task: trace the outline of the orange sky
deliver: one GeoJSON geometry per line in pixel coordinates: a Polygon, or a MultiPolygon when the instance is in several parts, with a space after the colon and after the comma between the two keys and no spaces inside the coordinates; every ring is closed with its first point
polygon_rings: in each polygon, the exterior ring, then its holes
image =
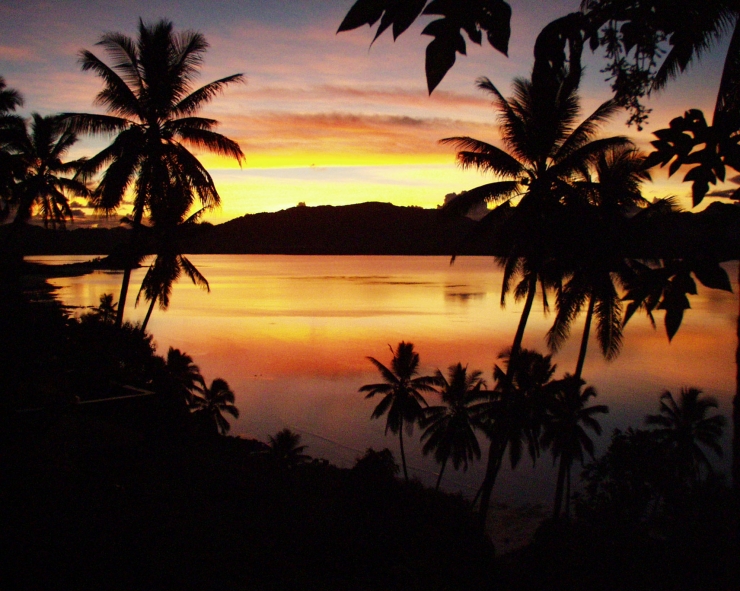
{"type": "MultiPolygon", "coordinates": [[[[417,24],[395,42],[386,34],[369,49],[372,32],[366,29],[335,35],[336,29],[353,0],[319,1],[213,1],[205,12],[197,1],[170,2],[165,0],[90,3],[79,0],[29,0],[21,6],[0,5],[0,75],[27,98],[22,114],[94,110],[92,99],[102,86],[93,74],[80,72],[76,54],[84,47],[105,56],[94,44],[103,32],[112,30],[134,35],[138,17],[151,21],[166,15],[178,29],[194,28],[203,32],[211,45],[203,65],[202,83],[242,71],[248,84],[231,87],[202,113],[221,122],[220,132],[238,141],[246,155],[246,167],[202,154],[224,200],[222,209],[208,215],[214,223],[248,213],[277,210],[296,205],[345,204],[372,200],[433,207],[443,202],[445,194],[469,189],[490,179],[455,168],[453,150],[436,142],[443,137],[466,134],[495,144],[498,137],[489,98],[475,88],[474,79],[485,74],[506,94],[514,77],[529,75],[534,37],[545,23],[578,7],[578,0],[553,2],[513,1],[512,38],[508,60],[489,46],[468,45],[468,57],[458,56],[457,63],[432,96],[427,96],[424,75],[424,49],[429,38],[420,36],[421,26],[417,24]]],[[[643,149],[648,147],[652,131],[692,106],[711,112],[725,49],[721,44],[697,67],[650,103],[654,110],[650,125],[640,134],[624,126],[625,116],[614,120],[604,132],[630,135],[643,149]]],[[[610,95],[597,57],[589,57],[582,87],[584,112],[589,112],[610,95]]],[[[689,186],[660,175],[644,191],[649,198],[677,194],[688,207],[689,186]]],[[[84,138],[74,156],[90,155],[105,145],[105,138],[84,138]]],[[[79,220],[93,223],[88,210],[79,220]]]]}

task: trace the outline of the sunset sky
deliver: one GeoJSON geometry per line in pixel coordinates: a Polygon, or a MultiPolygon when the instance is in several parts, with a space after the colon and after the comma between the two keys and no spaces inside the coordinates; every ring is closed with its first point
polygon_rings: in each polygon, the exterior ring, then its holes
{"type": "MultiPolygon", "coordinates": [[[[468,44],[468,57],[461,57],[431,97],[427,96],[424,74],[424,50],[429,38],[420,35],[424,23],[417,23],[394,43],[387,32],[370,48],[373,32],[368,28],[335,35],[335,31],[354,0],[170,1],[29,0],[0,4],[0,75],[26,98],[21,114],[101,111],[91,103],[102,85],[99,77],[79,70],[78,53],[83,47],[106,59],[96,42],[104,32],[118,31],[135,37],[139,17],[148,23],[164,17],[173,21],[177,30],[194,29],[203,33],[210,44],[202,71],[202,84],[241,71],[248,83],[230,88],[202,113],[221,121],[220,132],[239,142],[246,155],[246,166],[205,155],[201,156],[215,179],[224,204],[207,219],[216,223],[248,213],[280,210],[304,201],[308,206],[380,201],[434,208],[445,196],[489,181],[477,173],[456,169],[453,150],[436,142],[441,138],[462,134],[497,143],[496,123],[489,97],[475,88],[475,78],[487,75],[506,96],[514,77],[530,75],[533,41],[545,23],[578,8],[578,0],[542,2],[513,0],[512,37],[508,59],[491,48],[468,44]]],[[[630,135],[645,150],[652,133],[689,108],[700,108],[711,114],[728,41],[724,40],[686,75],[648,103],[655,110],[644,132],[625,127],[626,115],[615,119],[604,132],[630,135]]],[[[589,56],[582,90],[584,114],[610,97],[598,57],[589,56]]],[[[681,174],[668,181],[663,174],[655,174],[655,182],[644,189],[649,198],[676,194],[688,208],[689,185],[680,184],[681,174]]],[[[107,144],[105,138],[85,138],[80,142],[73,156],[91,155],[107,144]]]]}

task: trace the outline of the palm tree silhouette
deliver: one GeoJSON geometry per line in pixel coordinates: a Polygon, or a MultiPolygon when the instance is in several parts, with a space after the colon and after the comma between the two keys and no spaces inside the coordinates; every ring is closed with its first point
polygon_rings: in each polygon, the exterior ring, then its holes
{"type": "Polygon", "coordinates": [[[224,435],[229,431],[230,425],[223,413],[228,414],[235,418],[239,417],[239,410],[234,404],[235,396],[225,380],[218,378],[213,380],[209,388],[203,380],[201,387],[197,389],[192,398],[191,407],[193,414],[203,419],[203,423],[207,425],[217,433],[224,435]]]}
{"type": "MultiPolygon", "coordinates": [[[[197,198],[204,207],[215,207],[221,201],[210,174],[186,146],[234,158],[241,164],[245,156],[237,143],[214,131],[218,121],[197,116],[198,111],[229,85],[244,80],[241,74],[225,77],[193,90],[192,81],[196,76],[208,45],[202,34],[191,31],[175,33],[171,22],[165,20],[149,25],[140,20],[137,41],[119,33],[105,33],[99,42],[114,63],[109,66],[88,50],[82,50],[80,60],[83,71],[91,70],[103,79],[105,86],[97,96],[96,103],[105,107],[109,114],[66,114],[72,129],[79,132],[117,134],[112,144],[90,159],[85,170],[86,177],[106,168],[94,194],[96,206],[106,212],[113,212],[120,206],[128,189],[133,185],[132,252],[143,215],[154,199],[176,197],[189,207],[197,198]],[[170,190],[173,180],[183,190],[175,192],[170,190]]],[[[121,325],[132,263],[130,259],[125,266],[116,324],[121,325]]]]}
{"type": "Polygon", "coordinates": [[[10,213],[10,204],[14,183],[14,170],[13,159],[8,148],[22,134],[24,127],[23,120],[18,116],[10,113],[23,104],[23,99],[19,92],[7,86],[4,78],[0,75],[0,222],[5,221],[10,213]]]}
{"type": "Polygon", "coordinates": [[[580,464],[584,465],[584,450],[594,459],[594,443],[586,432],[586,428],[601,436],[601,425],[592,415],[608,413],[608,407],[604,405],[586,406],[589,399],[598,395],[593,387],[582,389],[583,381],[567,374],[565,378],[553,384],[555,395],[549,398],[541,442],[542,446],[551,450],[554,464],[560,460],[553,513],[554,519],[560,515],[564,497],[565,499],[565,516],[569,516],[570,504],[571,468],[574,460],[578,460],[580,464]]]}
{"type": "Polygon", "coordinates": [[[191,356],[175,348],[170,347],[167,354],[165,370],[173,386],[175,397],[187,405],[191,405],[195,394],[202,392],[205,384],[199,368],[194,362],[191,356]]]}
{"type": "Polygon", "coordinates": [[[624,145],[610,149],[598,155],[593,164],[596,179],[592,180],[588,171],[584,171],[584,179],[577,184],[586,193],[588,200],[582,207],[570,207],[569,229],[577,233],[582,248],[572,250],[567,261],[560,261],[569,279],[557,295],[557,314],[553,325],[547,335],[548,344],[552,352],[557,352],[569,335],[572,324],[585,306],[587,310],[574,378],[580,381],[586,356],[592,320],[596,316],[596,335],[603,356],[608,360],[614,359],[620,352],[622,341],[622,301],[615,285],[623,286],[624,278],[632,272],[625,259],[630,245],[630,219],[627,215],[634,206],[647,207],[647,202],[641,197],[640,182],[651,177],[644,169],[644,157],[632,147],[624,145]]]}
{"type": "MultiPolygon", "coordinates": [[[[501,136],[508,152],[491,144],[468,137],[451,137],[440,141],[456,146],[458,163],[464,168],[473,167],[483,172],[490,172],[504,180],[486,184],[462,194],[448,204],[447,211],[466,211],[481,202],[508,203],[517,197],[519,203],[513,208],[506,224],[498,231],[497,247],[507,253],[496,260],[503,267],[502,306],[516,276],[522,277],[515,289],[516,299],[526,299],[509,356],[514,361],[519,354],[526,324],[533,304],[538,281],[542,284],[543,302],[547,307],[546,288],[557,284],[560,275],[559,260],[563,255],[562,241],[557,222],[567,204],[582,204],[588,196],[576,183],[599,156],[618,147],[631,145],[626,137],[594,139],[600,125],[620,107],[613,101],[606,101],[578,125],[580,110],[577,89],[581,73],[579,64],[574,63],[546,76],[533,76],[531,80],[517,79],[513,86],[514,96],[507,100],[487,78],[478,79],[478,87],[492,94],[499,116],[501,136]]],[[[481,505],[482,511],[487,510],[501,450],[495,448],[500,443],[492,440],[481,505]]],[[[510,362],[509,369],[517,365],[510,362]]]]}
{"type": "Polygon", "coordinates": [[[712,466],[702,447],[708,448],[720,458],[724,455],[720,444],[723,428],[726,422],[725,417],[720,415],[706,416],[711,408],[718,408],[717,398],[710,396],[703,396],[701,390],[696,388],[682,388],[680,396],[677,402],[670,391],[664,391],[660,397],[660,414],[646,416],[646,424],[659,426],[658,432],[662,434],[677,455],[679,473],[687,480],[698,481],[703,467],[712,473],[712,466]]]}
{"type": "Polygon", "coordinates": [[[487,470],[483,482],[474,503],[480,495],[480,516],[485,520],[490,502],[490,496],[507,449],[512,469],[516,468],[522,456],[525,443],[529,455],[534,463],[540,452],[539,439],[552,386],[551,379],[556,369],[552,362],[552,355],[543,355],[533,350],[521,349],[517,357],[512,357],[509,350],[499,355],[505,368],[495,365],[494,370],[495,387],[490,393],[489,399],[477,405],[474,409],[490,442],[487,470]]]}
{"type": "Polygon", "coordinates": [[[436,378],[429,376],[418,376],[419,355],[413,348],[413,343],[400,342],[394,351],[390,369],[371,356],[367,358],[380,372],[384,382],[362,386],[358,391],[367,393],[367,400],[379,393],[383,398],[373,411],[371,418],[375,419],[387,414],[385,433],[399,434],[399,441],[404,477],[408,482],[408,476],[403,439],[404,425],[409,436],[413,434],[413,425],[422,417],[423,407],[428,406],[421,393],[435,391],[436,378]]]}
{"type": "Polygon", "coordinates": [[[481,450],[474,430],[477,424],[471,406],[480,401],[485,384],[480,371],[467,372],[467,368],[459,363],[448,368],[448,380],[438,370],[436,377],[443,404],[426,408],[419,425],[426,428],[421,437],[422,442],[426,440],[422,450],[425,455],[433,451],[436,460],[441,466],[434,490],[439,488],[447,462],[451,458],[455,471],[462,465],[464,472],[468,467],[468,462],[481,457],[481,450]]]}
{"type": "Polygon", "coordinates": [[[184,273],[196,285],[209,292],[210,288],[208,281],[200,272],[191,261],[182,254],[182,236],[197,227],[197,221],[204,211],[202,208],[183,222],[178,216],[173,217],[160,215],[157,207],[152,207],[152,218],[153,226],[146,232],[152,235],[155,257],[143,280],[135,302],[137,306],[142,295],[150,304],[141,327],[142,332],[146,329],[156,301],[163,312],[168,308],[173,285],[184,273]]]}
{"type": "Polygon", "coordinates": [[[78,139],[75,133],[71,132],[59,116],[44,116],[34,113],[32,117],[30,134],[24,125],[24,133],[18,135],[10,149],[14,156],[18,178],[14,190],[17,207],[14,224],[28,222],[35,206],[39,208],[44,221],[44,225],[64,228],[66,219],[73,218],[67,195],[71,195],[86,198],[91,195],[85,184],[77,180],[63,176],[76,173],[84,163],[84,159],[67,162],[61,161],[78,139]]]}
{"type": "Polygon", "coordinates": [[[94,314],[105,324],[113,323],[116,317],[117,303],[113,301],[113,294],[102,294],[99,299],[99,306],[94,310],[94,314]]]}
{"type": "Polygon", "coordinates": [[[300,434],[295,433],[286,427],[274,436],[268,436],[268,440],[269,454],[277,464],[286,468],[291,469],[310,460],[310,457],[302,452],[308,447],[300,444],[301,438],[300,434]]]}

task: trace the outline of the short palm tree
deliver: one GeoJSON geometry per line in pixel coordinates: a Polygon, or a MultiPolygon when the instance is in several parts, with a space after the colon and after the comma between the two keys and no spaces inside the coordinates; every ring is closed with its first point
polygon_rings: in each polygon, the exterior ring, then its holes
{"type": "Polygon", "coordinates": [[[468,467],[468,462],[481,457],[481,451],[475,432],[477,422],[470,407],[480,401],[485,384],[480,371],[467,372],[467,368],[459,363],[448,368],[448,380],[439,370],[436,375],[436,379],[443,404],[426,408],[419,425],[426,428],[420,439],[425,442],[422,451],[425,455],[433,451],[436,461],[441,465],[435,489],[439,488],[447,462],[451,458],[455,471],[462,467],[465,472],[468,467]]]}
{"type": "Polygon", "coordinates": [[[292,432],[290,429],[286,428],[277,433],[275,436],[268,436],[269,455],[277,464],[286,468],[291,469],[310,460],[310,456],[303,453],[307,446],[300,445],[301,439],[300,434],[292,432]]]}
{"type": "Polygon", "coordinates": [[[678,468],[681,474],[688,480],[697,481],[700,477],[702,468],[712,471],[711,463],[704,452],[703,447],[710,449],[719,457],[724,456],[720,442],[726,421],[724,416],[720,415],[707,416],[710,410],[718,407],[717,399],[712,396],[703,396],[701,390],[696,388],[682,388],[680,396],[677,402],[670,391],[664,391],[660,397],[660,414],[646,416],[646,424],[658,426],[657,431],[664,436],[665,440],[675,452],[679,463],[678,468]]]}
{"type": "Polygon", "coordinates": [[[516,468],[522,457],[525,444],[529,455],[534,463],[540,452],[539,439],[552,386],[551,379],[557,367],[551,363],[552,357],[527,349],[521,349],[517,357],[512,357],[509,350],[499,356],[503,361],[504,369],[496,364],[494,371],[495,388],[489,393],[489,399],[473,408],[490,442],[487,470],[480,491],[480,512],[483,519],[487,514],[492,490],[507,450],[512,468],[516,468]]]}
{"type": "Polygon", "coordinates": [[[43,218],[45,226],[65,228],[65,220],[73,218],[67,195],[86,198],[91,195],[85,183],[63,175],[74,175],[86,161],[82,160],[63,162],[63,158],[77,141],[77,135],[70,131],[59,116],[41,116],[35,113],[32,116],[30,134],[27,129],[11,144],[11,150],[16,160],[16,167],[18,179],[13,191],[17,206],[14,224],[23,223],[30,219],[34,208],[38,208],[43,218]]]}
{"type": "Polygon", "coordinates": [[[553,517],[557,518],[560,514],[565,497],[565,515],[569,517],[570,501],[571,471],[573,461],[578,460],[580,464],[584,465],[584,451],[594,458],[594,445],[586,430],[591,430],[599,436],[602,432],[600,423],[592,415],[608,413],[608,407],[604,405],[586,406],[590,398],[596,397],[597,393],[592,387],[582,388],[583,381],[567,374],[564,379],[558,381],[553,389],[555,394],[549,398],[541,442],[542,446],[551,450],[554,463],[560,460],[556,490],[553,517]]]}
{"type": "Polygon", "coordinates": [[[112,324],[115,320],[117,308],[117,302],[113,302],[113,294],[102,294],[99,299],[99,306],[94,310],[94,314],[105,324],[112,324]]]}
{"type": "MultiPolygon", "coordinates": [[[[106,212],[117,211],[129,189],[133,188],[132,235],[132,251],[143,216],[155,199],[176,198],[189,206],[197,199],[205,207],[218,206],[220,198],[210,174],[187,148],[192,147],[236,159],[241,164],[244,157],[238,143],[214,131],[218,121],[198,116],[198,112],[229,85],[244,80],[241,74],[231,75],[193,90],[192,83],[197,74],[208,45],[202,34],[191,31],[175,33],[171,22],[162,20],[152,24],[139,23],[138,38],[134,40],[120,33],[105,33],[99,42],[113,62],[110,67],[90,51],[82,50],[80,60],[84,71],[91,70],[102,78],[105,86],[96,99],[97,104],[104,106],[110,114],[66,114],[72,129],[79,132],[116,135],[112,144],[90,159],[84,172],[89,177],[105,168],[94,196],[97,207],[106,212]],[[184,190],[175,192],[169,190],[173,182],[184,190]]],[[[128,262],[124,271],[117,321],[121,325],[133,260],[128,262]]]]}
{"type": "Polygon", "coordinates": [[[195,229],[197,220],[205,210],[201,209],[181,223],[177,217],[173,218],[155,215],[154,209],[152,218],[153,226],[148,230],[153,239],[154,260],[147,271],[134,304],[138,305],[142,294],[149,303],[149,306],[141,327],[142,332],[146,329],[155,305],[158,301],[160,309],[164,311],[168,308],[173,284],[184,274],[197,286],[209,292],[210,288],[208,281],[188,258],[182,254],[182,235],[191,230],[195,229]]]}
{"type": "Polygon", "coordinates": [[[195,393],[202,392],[204,385],[204,381],[199,369],[190,355],[175,348],[170,347],[167,354],[165,370],[174,390],[175,397],[187,405],[192,404],[195,393]]]}
{"type": "Polygon", "coordinates": [[[224,435],[229,431],[230,425],[223,413],[228,414],[235,418],[239,417],[238,408],[234,405],[235,396],[225,380],[218,378],[213,380],[210,387],[206,386],[205,380],[192,397],[191,408],[193,414],[201,418],[215,432],[224,435]]]}
{"type": "Polygon", "coordinates": [[[429,376],[418,376],[419,355],[414,349],[412,343],[400,342],[395,351],[391,348],[393,355],[390,369],[371,356],[367,358],[380,372],[384,382],[362,386],[358,391],[367,393],[366,398],[371,398],[378,394],[384,396],[372,413],[371,418],[379,418],[387,414],[385,433],[398,434],[404,477],[408,482],[408,477],[403,438],[404,427],[410,436],[413,432],[413,426],[422,416],[424,407],[428,406],[421,393],[435,391],[436,378],[429,376]]]}

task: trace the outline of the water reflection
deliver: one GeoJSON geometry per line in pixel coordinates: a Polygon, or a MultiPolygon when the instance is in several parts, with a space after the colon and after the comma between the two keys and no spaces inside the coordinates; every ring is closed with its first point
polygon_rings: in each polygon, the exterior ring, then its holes
{"type": "MultiPolygon", "coordinates": [[[[413,342],[420,353],[423,373],[431,373],[460,361],[471,369],[482,369],[489,382],[498,353],[511,344],[523,303],[510,300],[505,308],[499,307],[501,274],[490,258],[460,258],[451,266],[445,257],[366,257],[194,255],[190,259],[210,281],[210,295],[183,281],[175,286],[169,312],[155,310],[149,325],[161,354],[172,345],[190,353],[209,381],[218,376],[229,381],[242,414],[231,433],[264,439],[286,426],[303,433],[310,453],[349,467],[367,447],[396,449],[396,438],[384,438],[384,421],[369,421],[375,403],[356,392],[360,385],[378,380],[366,356],[389,362],[390,348],[402,340],[413,342]]],[[[625,329],[623,352],[615,362],[604,362],[593,343],[584,368],[584,378],[599,391],[598,403],[609,404],[611,413],[602,419],[605,435],[596,445],[602,450],[614,426],[640,425],[644,414],[657,412],[658,394],[666,388],[676,393],[684,386],[697,386],[720,400],[720,411],[729,417],[734,383],[736,295],[701,288],[671,345],[668,341],[658,312],[658,330],[654,330],[645,316],[635,316],[625,329]]],[[[545,456],[534,471],[524,460],[516,472],[502,474],[494,492],[495,500],[550,502],[553,489],[551,459],[545,456]]],[[[98,272],[87,276],[53,279],[65,304],[94,307],[103,292],[119,293],[120,275],[98,272]]],[[[537,298],[523,346],[545,350],[544,336],[553,318],[542,313],[542,300],[537,298]]],[[[555,357],[559,376],[575,367],[582,324],[573,327],[571,339],[555,357]]],[[[431,459],[421,457],[420,446],[410,444],[407,453],[412,472],[433,486],[436,467],[431,459]]],[[[467,474],[451,472],[445,486],[474,492],[482,477],[483,465],[478,462],[467,474]]],[[[134,271],[129,298],[132,303],[145,270],[134,271]]],[[[147,307],[127,308],[127,319],[141,322],[147,307]]]]}

